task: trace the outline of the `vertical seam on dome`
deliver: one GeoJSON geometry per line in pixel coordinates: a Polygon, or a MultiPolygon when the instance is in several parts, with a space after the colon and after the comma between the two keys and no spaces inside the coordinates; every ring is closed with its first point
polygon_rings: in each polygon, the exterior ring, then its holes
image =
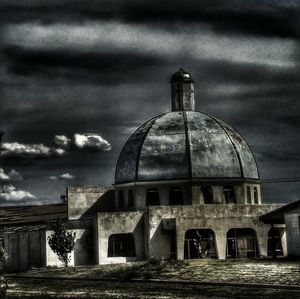
{"type": "Polygon", "coordinates": [[[182,113],[184,124],[186,140],[186,147],[188,158],[188,173],[189,179],[192,179],[192,170],[191,155],[190,138],[189,140],[188,129],[186,113],[185,111],[182,111],[182,113]]]}
{"type": "Polygon", "coordinates": [[[212,119],[218,123],[218,124],[222,129],[228,137],[232,145],[237,156],[239,162],[239,166],[241,174],[241,177],[244,178],[244,174],[242,164],[241,158],[235,145],[233,141],[228,133],[218,120],[212,116],[206,113],[202,112],[204,114],[212,119]]]}
{"type": "Polygon", "coordinates": [[[141,151],[146,138],[147,137],[150,130],[153,126],[157,120],[159,118],[167,114],[168,113],[163,113],[151,119],[150,122],[152,119],[152,123],[146,131],[142,139],[140,147],[139,146],[138,153],[136,158],[135,177],[135,182],[138,181],[138,176],[139,164],[141,151]]]}

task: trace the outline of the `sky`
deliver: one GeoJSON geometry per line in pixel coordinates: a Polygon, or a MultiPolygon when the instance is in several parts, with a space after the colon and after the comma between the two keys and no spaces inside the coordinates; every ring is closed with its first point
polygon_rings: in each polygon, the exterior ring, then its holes
{"type": "MultiPolygon", "coordinates": [[[[124,143],[137,127],[154,116],[170,110],[170,77],[178,68],[183,68],[192,74],[195,82],[196,110],[207,112],[225,120],[241,134],[252,148],[258,164],[261,179],[300,178],[299,156],[300,146],[300,2],[291,0],[240,0],[132,1],[29,0],[0,0],[0,129],[4,131],[0,161],[0,205],[45,204],[60,201],[60,195],[65,193],[66,186],[82,186],[111,185],[114,181],[114,170],[119,153],[124,143]]],[[[300,198],[300,182],[262,184],[264,202],[289,202],[300,198]]]]}

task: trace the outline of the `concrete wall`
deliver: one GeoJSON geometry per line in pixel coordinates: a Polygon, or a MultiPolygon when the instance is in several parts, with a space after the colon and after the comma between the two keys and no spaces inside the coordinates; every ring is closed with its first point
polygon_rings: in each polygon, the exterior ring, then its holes
{"type": "Polygon", "coordinates": [[[300,211],[296,211],[292,213],[286,213],[284,216],[285,220],[286,232],[286,236],[288,255],[291,257],[300,257],[300,211]]]}
{"type": "MultiPolygon", "coordinates": [[[[120,210],[129,210],[128,205],[128,192],[130,189],[133,190],[134,198],[134,209],[141,209],[145,208],[146,204],[146,193],[148,189],[153,188],[157,188],[159,192],[160,198],[160,205],[163,206],[169,205],[169,192],[170,188],[175,187],[180,187],[183,192],[183,199],[184,205],[200,205],[204,204],[204,199],[203,194],[201,190],[202,185],[197,185],[191,186],[188,184],[177,183],[175,182],[172,184],[151,184],[131,186],[116,186],[115,199],[115,206],[117,211],[120,210]],[[119,194],[120,190],[124,192],[125,204],[125,208],[119,209],[119,194]]],[[[247,183],[241,183],[239,184],[228,184],[234,186],[237,204],[247,204],[247,186],[249,186],[251,191],[251,204],[255,204],[254,197],[254,188],[257,188],[258,203],[257,204],[261,204],[261,189],[259,184],[247,183]]],[[[224,204],[225,200],[223,192],[223,185],[214,183],[209,185],[211,186],[213,192],[214,204],[224,204]]],[[[208,184],[202,186],[206,186],[210,184],[208,184]]]]}
{"type": "MultiPolygon", "coordinates": [[[[94,264],[95,262],[95,256],[93,238],[91,229],[72,229],[68,230],[75,234],[75,246],[74,250],[70,254],[70,259],[69,266],[85,265],[94,264]]],[[[53,252],[48,243],[47,240],[45,245],[46,249],[46,266],[56,266],[61,267],[65,265],[58,259],[57,255],[53,252]]],[[[53,230],[46,230],[46,240],[53,234],[53,230]]]]}
{"type": "Polygon", "coordinates": [[[68,219],[71,220],[78,219],[84,217],[89,211],[91,209],[96,205],[96,210],[113,210],[114,204],[114,198],[108,197],[107,198],[106,194],[113,189],[104,187],[67,187],[68,213],[68,219]]]}
{"type": "Polygon", "coordinates": [[[98,225],[98,260],[99,264],[116,263],[129,261],[136,260],[144,260],[144,231],[143,216],[143,212],[139,211],[134,212],[126,212],[104,213],[98,213],[97,219],[98,225]],[[118,257],[108,257],[108,244],[109,236],[113,234],[121,234],[124,233],[132,233],[134,237],[135,242],[136,258],[118,257]]]}
{"type": "Polygon", "coordinates": [[[257,234],[259,250],[261,255],[267,256],[267,251],[268,231],[271,225],[266,225],[258,221],[257,215],[265,213],[274,209],[277,205],[201,205],[196,207],[195,206],[153,207],[149,207],[148,218],[149,233],[147,237],[149,238],[148,242],[149,246],[147,256],[163,256],[166,254],[164,250],[169,246],[162,236],[158,237],[161,232],[161,221],[164,219],[176,218],[177,255],[177,259],[183,259],[184,255],[184,241],[186,231],[190,229],[197,229],[202,228],[214,230],[218,256],[221,260],[226,258],[226,234],[229,229],[234,228],[251,228],[255,230],[257,234]]]}

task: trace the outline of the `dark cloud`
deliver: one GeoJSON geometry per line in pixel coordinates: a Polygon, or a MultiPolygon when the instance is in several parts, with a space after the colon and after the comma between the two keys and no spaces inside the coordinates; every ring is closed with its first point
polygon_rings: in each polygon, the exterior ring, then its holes
{"type": "MultiPolygon", "coordinates": [[[[35,202],[58,201],[68,184],[77,185],[110,185],[113,181],[115,164],[123,144],[133,131],[142,123],[156,115],[170,110],[169,77],[176,69],[183,67],[192,73],[195,81],[196,104],[197,110],[208,112],[226,120],[245,137],[256,155],[262,178],[276,178],[299,177],[299,151],[300,105],[298,100],[300,91],[299,20],[299,5],[297,1],[174,1],[170,2],[154,1],[15,1],[0,1],[0,40],[0,78],[1,90],[0,111],[0,125],[6,132],[3,142],[9,144],[16,142],[27,145],[41,144],[48,148],[65,148],[70,154],[52,158],[32,160],[18,159],[18,155],[0,161],[5,167],[5,175],[11,169],[21,173],[24,179],[15,183],[17,190],[26,190],[35,196],[35,202]],[[92,132],[101,132],[100,136],[111,145],[111,151],[78,151],[72,146],[65,146],[62,139],[55,144],[52,139],[54,135],[64,136],[74,142],[73,137],[78,131],[82,135],[92,132]],[[75,177],[70,181],[60,179],[51,181],[48,177],[67,173],[75,177]]],[[[263,185],[264,199],[270,202],[292,200],[300,192],[299,185],[290,183],[272,189],[273,184],[263,185]]],[[[93,139],[92,147],[97,147],[97,140],[93,139]]]]}
{"type": "Polygon", "coordinates": [[[3,54],[6,60],[8,72],[18,76],[34,76],[39,77],[41,76],[49,78],[65,77],[71,80],[80,80],[80,82],[102,82],[102,84],[115,84],[121,81],[120,74],[127,73],[128,76],[122,78],[122,83],[127,78],[128,82],[132,82],[131,78],[141,81],[144,77],[138,75],[140,70],[149,67],[158,67],[165,62],[155,55],[151,55],[127,53],[88,53],[66,51],[44,50],[36,50],[21,48],[22,47],[11,46],[3,49],[3,54]]]}
{"type": "Polygon", "coordinates": [[[87,20],[117,20],[129,22],[158,23],[161,27],[163,23],[166,26],[172,24],[176,27],[181,23],[198,23],[200,22],[210,24],[214,30],[222,32],[245,33],[268,36],[293,37],[299,37],[299,22],[300,6],[297,1],[260,1],[254,0],[250,1],[230,0],[232,1],[214,0],[206,0],[196,1],[192,0],[184,1],[142,1],[138,0],[130,1],[115,1],[112,3],[106,0],[100,1],[66,1],[12,1],[3,3],[1,8],[2,14],[2,20],[6,22],[23,22],[33,20],[33,19],[43,23],[53,23],[63,20],[66,22],[83,22],[87,20]]]}

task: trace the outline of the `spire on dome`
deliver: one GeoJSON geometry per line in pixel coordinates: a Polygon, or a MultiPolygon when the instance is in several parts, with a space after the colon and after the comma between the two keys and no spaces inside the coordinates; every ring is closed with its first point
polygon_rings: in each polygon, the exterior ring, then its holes
{"type": "Polygon", "coordinates": [[[170,81],[171,85],[171,99],[172,111],[191,110],[195,110],[194,89],[194,82],[192,76],[181,68],[173,74],[170,81]]]}

